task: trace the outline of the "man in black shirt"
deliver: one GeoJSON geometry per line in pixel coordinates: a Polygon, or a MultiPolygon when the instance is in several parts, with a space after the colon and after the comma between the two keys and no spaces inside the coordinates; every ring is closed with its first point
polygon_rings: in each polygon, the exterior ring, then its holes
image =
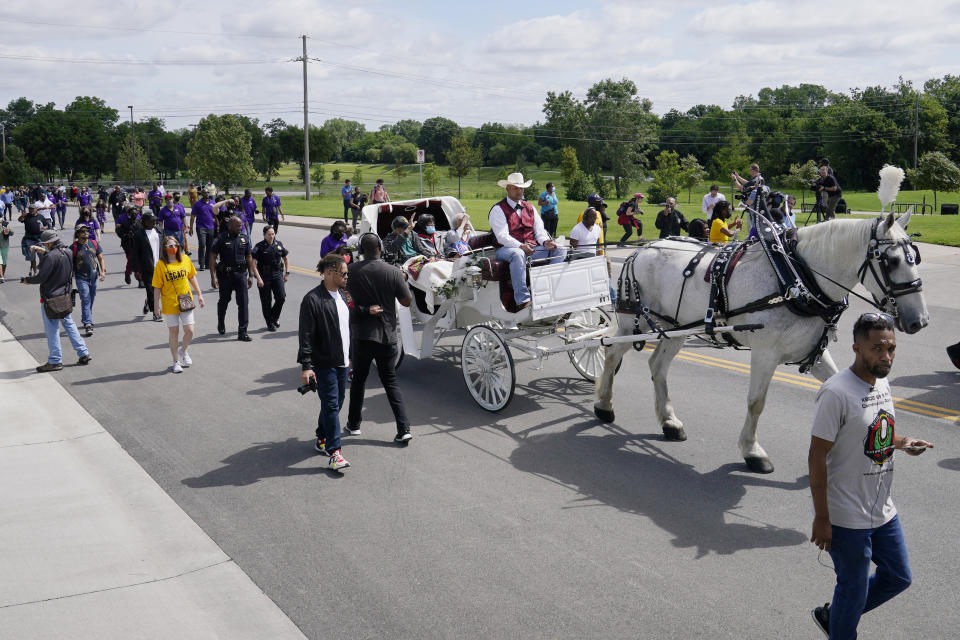
{"type": "Polygon", "coordinates": [[[819,169],[820,178],[816,181],[816,189],[822,203],[824,211],[824,219],[829,220],[834,218],[837,204],[842,196],[842,191],[839,184],[836,179],[830,172],[828,166],[821,166],[819,169]]]}
{"type": "Polygon", "coordinates": [[[238,340],[246,342],[252,341],[247,332],[248,322],[248,289],[251,287],[255,276],[259,287],[263,287],[263,281],[256,272],[251,253],[250,239],[242,233],[242,221],[235,216],[229,219],[226,230],[220,233],[210,248],[209,267],[211,274],[211,284],[213,288],[219,289],[217,330],[220,335],[225,335],[225,315],[231,300],[232,293],[236,291],[236,297],[238,308],[238,340]],[[219,265],[217,261],[218,254],[220,258],[219,265]],[[244,277],[245,272],[250,275],[244,277]]]}
{"type": "Polygon", "coordinates": [[[672,197],[668,197],[666,201],[665,208],[659,212],[655,221],[656,228],[660,229],[659,238],[665,238],[671,236],[680,236],[681,229],[688,230],[688,223],[683,214],[676,209],[676,200],[672,197]]]}
{"type": "Polygon", "coordinates": [[[347,287],[354,304],[351,316],[351,329],[353,369],[348,420],[344,432],[351,435],[360,433],[365,385],[372,361],[376,361],[379,375],[396,421],[397,433],[394,442],[407,443],[412,437],[401,394],[397,383],[394,363],[397,355],[397,325],[396,302],[408,307],[413,301],[403,272],[381,260],[382,247],[379,237],[369,232],[361,237],[359,249],[365,260],[350,263],[347,287]]]}

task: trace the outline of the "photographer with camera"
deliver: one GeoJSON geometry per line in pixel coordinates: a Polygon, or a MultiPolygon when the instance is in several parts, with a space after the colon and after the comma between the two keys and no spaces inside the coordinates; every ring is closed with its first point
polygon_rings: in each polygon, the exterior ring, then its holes
{"type": "Polygon", "coordinates": [[[667,197],[664,209],[659,212],[655,220],[655,225],[660,231],[659,237],[663,238],[680,235],[681,230],[688,230],[688,222],[680,211],[676,209],[676,199],[672,197],[667,197]]]}
{"type": "Polygon", "coordinates": [[[297,359],[302,368],[300,394],[314,389],[320,397],[321,405],[314,448],[317,452],[329,455],[328,468],[337,471],[350,466],[341,454],[341,429],[339,414],[344,402],[350,361],[350,308],[353,303],[346,289],[348,270],[342,255],[330,252],[320,260],[316,269],[323,274],[323,283],[306,294],[301,303],[299,321],[299,347],[297,359]]]}
{"type": "Polygon", "coordinates": [[[842,195],[842,191],[838,182],[831,172],[828,165],[821,165],[818,170],[820,176],[815,183],[815,189],[823,211],[823,220],[830,220],[834,218],[837,205],[842,195]]]}

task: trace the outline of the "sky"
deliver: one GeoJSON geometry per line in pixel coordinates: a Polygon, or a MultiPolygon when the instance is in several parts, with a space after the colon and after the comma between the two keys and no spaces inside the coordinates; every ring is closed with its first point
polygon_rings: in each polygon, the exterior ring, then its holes
{"type": "Polygon", "coordinates": [[[592,84],[605,78],[630,78],[659,114],[700,104],[730,105],[738,95],[755,95],[760,88],[813,83],[841,93],[857,87],[894,85],[900,76],[921,86],[925,80],[960,72],[960,0],[789,2],[696,2],[688,0],[574,2],[565,0],[459,2],[360,0],[335,2],[304,0],[207,0],[203,2],[128,0],[46,0],[40,13],[33,1],[7,0],[0,9],[0,105],[21,96],[62,108],[79,95],[98,96],[128,119],[130,104],[135,118],[162,117],[170,129],[187,127],[209,113],[242,113],[265,122],[279,117],[294,125],[303,122],[303,80],[301,35],[307,35],[310,124],[337,117],[362,121],[371,131],[404,118],[448,117],[462,125],[478,126],[486,122],[532,124],[541,119],[546,92],[568,90],[581,99],[592,84]]]}

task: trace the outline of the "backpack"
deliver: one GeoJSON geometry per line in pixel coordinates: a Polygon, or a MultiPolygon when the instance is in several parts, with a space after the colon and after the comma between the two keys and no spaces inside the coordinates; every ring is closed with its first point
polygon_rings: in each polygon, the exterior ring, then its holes
{"type": "Polygon", "coordinates": [[[616,213],[618,217],[627,214],[627,210],[631,203],[631,201],[623,201],[619,206],[616,213]]]}
{"type": "MultiPolygon", "coordinates": [[[[71,246],[73,258],[74,270],[76,272],[76,268],[80,266],[78,262],[78,249],[77,242],[74,242],[71,246]]],[[[94,248],[94,254],[99,249],[97,241],[91,238],[87,241],[92,243],[94,248]]],[[[99,273],[99,266],[97,263],[96,268],[99,273]]]]}

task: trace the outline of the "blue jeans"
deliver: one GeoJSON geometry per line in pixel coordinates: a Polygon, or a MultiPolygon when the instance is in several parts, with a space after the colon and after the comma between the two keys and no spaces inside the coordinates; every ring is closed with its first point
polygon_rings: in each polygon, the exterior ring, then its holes
{"type": "Polygon", "coordinates": [[[81,316],[83,325],[93,325],[92,314],[92,308],[96,295],[98,279],[95,277],[89,280],[81,277],[76,277],[76,284],[79,292],[81,303],[81,316]]]}
{"type": "Polygon", "coordinates": [[[832,538],[830,554],[834,564],[837,580],[830,611],[830,639],[835,640],[853,639],[857,637],[856,629],[862,614],[879,606],[908,588],[912,580],[907,551],[898,515],[881,527],[869,529],[854,529],[832,526],[832,538]],[[870,576],[870,566],[871,560],[877,567],[876,572],[870,576]]]}
{"type": "Polygon", "coordinates": [[[47,340],[49,353],[48,358],[48,364],[60,364],[62,360],[62,353],[59,332],[61,324],[66,332],[71,343],[79,357],[88,355],[89,351],[74,322],[71,314],[60,320],[52,320],[47,317],[43,304],[41,303],[41,314],[44,324],[44,328],[47,340]]]}
{"type": "Polygon", "coordinates": [[[344,402],[349,368],[345,367],[333,367],[329,368],[313,368],[317,379],[317,389],[321,402],[321,409],[318,419],[318,426],[316,430],[316,438],[325,438],[325,446],[328,452],[332,452],[341,448],[341,430],[339,414],[344,402]]]}
{"type": "MultiPolygon", "coordinates": [[[[501,247],[496,250],[496,259],[509,262],[509,266],[515,301],[518,305],[528,302],[531,296],[526,283],[526,265],[527,257],[521,248],[513,248],[501,247]]],[[[541,245],[534,247],[534,253],[528,257],[531,261],[550,257],[550,264],[561,262],[566,254],[565,249],[559,247],[553,250],[547,249],[541,245]]]]}
{"type": "Polygon", "coordinates": [[[181,248],[185,247],[184,246],[184,233],[182,229],[174,231],[170,230],[164,230],[163,237],[170,236],[176,238],[181,248]]]}

